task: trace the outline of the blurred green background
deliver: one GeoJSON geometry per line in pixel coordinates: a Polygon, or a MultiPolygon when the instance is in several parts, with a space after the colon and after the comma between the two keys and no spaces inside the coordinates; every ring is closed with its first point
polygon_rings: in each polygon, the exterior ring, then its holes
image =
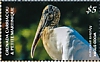
{"type": "MultiPolygon", "coordinates": [[[[59,24],[59,26],[68,26],[72,27],[76,30],[88,41],[88,29],[89,25],[92,25],[93,27],[93,32],[97,32],[97,37],[98,35],[98,21],[99,17],[98,14],[99,16],[98,9],[98,2],[94,3],[95,2],[83,2],[85,3],[81,2],[3,2],[2,5],[3,19],[2,24],[3,22],[2,26],[5,22],[5,18],[4,13],[5,15],[5,7],[7,6],[16,8],[15,9],[14,30],[14,43],[15,55],[13,56],[9,55],[11,56],[5,56],[4,51],[5,53],[5,45],[4,47],[5,43],[4,38],[3,39],[3,47],[2,45],[3,49],[3,60],[13,60],[11,59],[16,60],[52,60],[47,53],[44,48],[42,43],[41,38],[39,43],[38,41],[37,49],[36,47],[34,58],[32,59],[30,55],[31,47],[37,27],[41,17],[42,11],[46,5],[51,4],[58,7],[60,9],[61,13],[61,18],[59,24]],[[92,14],[92,13],[87,14],[86,12],[88,8],[90,5],[95,6],[97,6],[96,11],[97,9],[96,13],[92,14]]],[[[5,35],[3,31],[3,33],[3,38],[5,35]]],[[[4,28],[3,26],[3,30],[4,32],[4,28]]]]}

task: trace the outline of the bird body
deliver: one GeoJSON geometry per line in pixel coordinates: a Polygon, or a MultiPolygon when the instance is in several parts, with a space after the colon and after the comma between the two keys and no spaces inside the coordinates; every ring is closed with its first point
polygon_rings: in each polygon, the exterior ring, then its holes
{"type": "Polygon", "coordinates": [[[75,30],[69,27],[59,27],[52,29],[51,27],[51,29],[48,27],[47,26],[44,30],[42,37],[43,44],[47,52],[52,59],[57,60],[85,60],[89,59],[87,60],[92,59],[90,60],[95,59],[96,60],[97,59],[98,61],[99,58],[97,54],[96,53],[96,58],[94,55],[95,50],[94,52],[92,46],[91,49],[91,55],[93,56],[89,57],[90,52],[89,54],[89,43],[75,30]]]}
{"type": "Polygon", "coordinates": [[[31,57],[33,58],[34,53],[35,51],[36,45],[40,37],[42,39],[44,47],[51,58],[55,60],[99,60],[99,57],[97,53],[96,54],[96,56],[94,56],[94,52],[96,52],[89,43],[80,35],[77,31],[70,27],[58,27],[58,23],[60,19],[60,10],[56,7],[52,5],[47,5],[44,9],[42,13],[42,14],[38,28],[36,32],[36,35],[35,35],[31,50],[31,57]]]}

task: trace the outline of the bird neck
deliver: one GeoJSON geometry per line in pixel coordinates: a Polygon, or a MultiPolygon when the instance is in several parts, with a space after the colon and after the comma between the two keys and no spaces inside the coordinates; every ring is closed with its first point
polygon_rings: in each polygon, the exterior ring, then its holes
{"type": "Polygon", "coordinates": [[[58,24],[54,25],[55,24],[50,24],[52,25],[48,26],[49,29],[53,29],[58,27],[58,24]]]}

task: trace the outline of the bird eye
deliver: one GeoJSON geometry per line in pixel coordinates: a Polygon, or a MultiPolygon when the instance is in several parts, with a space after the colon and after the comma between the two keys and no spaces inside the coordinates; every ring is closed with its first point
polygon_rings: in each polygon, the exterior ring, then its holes
{"type": "Polygon", "coordinates": [[[45,13],[48,13],[48,10],[45,10],[45,13]]]}

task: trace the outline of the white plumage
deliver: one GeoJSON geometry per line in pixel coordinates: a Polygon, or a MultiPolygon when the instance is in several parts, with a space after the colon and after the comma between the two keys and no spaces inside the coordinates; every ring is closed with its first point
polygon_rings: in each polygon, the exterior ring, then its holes
{"type": "Polygon", "coordinates": [[[41,37],[43,42],[43,44],[47,52],[52,59],[57,60],[99,60],[99,57],[97,53],[96,52],[96,56],[94,56],[94,52],[95,52],[93,48],[90,45],[77,31],[72,28],[68,27],[56,27],[59,21],[60,15],[59,17],[60,13],[60,12],[58,8],[52,5],[47,5],[45,9],[43,10],[42,17],[39,24],[34,40],[32,45],[31,54],[32,59],[34,54],[34,53],[38,39],[41,37]],[[91,58],[90,56],[91,54],[91,58]]]}
{"type": "MultiPolygon", "coordinates": [[[[51,34],[47,37],[49,37],[48,41],[44,40],[43,41],[44,46],[47,52],[52,59],[57,60],[99,60],[99,57],[96,53],[96,58],[94,54],[95,50],[94,52],[92,47],[90,47],[89,48],[89,43],[76,31],[73,29],[69,27],[59,27],[57,28],[48,30],[50,31],[45,32],[45,29],[44,31],[45,33],[49,33],[51,34]],[[89,54],[90,56],[89,49],[90,48],[91,48],[91,53],[92,51],[91,55],[92,55],[90,58],[89,54]]],[[[47,27],[46,30],[48,29],[47,27]]]]}

